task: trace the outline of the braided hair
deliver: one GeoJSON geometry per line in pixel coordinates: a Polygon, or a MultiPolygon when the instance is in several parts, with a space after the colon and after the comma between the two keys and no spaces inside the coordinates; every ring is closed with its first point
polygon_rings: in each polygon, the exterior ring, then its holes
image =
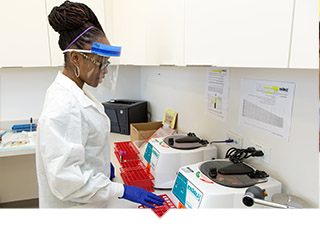
{"type": "MultiPolygon", "coordinates": [[[[72,44],[70,48],[83,49],[86,44],[90,44],[94,42],[97,37],[106,36],[95,14],[86,4],[66,1],[59,6],[54,7],[50,13],[48,17],[49,23],[54,30],[59,33],[59,41],[58,43],[61,50],[65,50],[70,43],[86,29],[93,25],[94,27],[81,36],[77,41],[72,44]]],[[[68,54],[65,54],[65,65],[68,66],[68,54]]]]}

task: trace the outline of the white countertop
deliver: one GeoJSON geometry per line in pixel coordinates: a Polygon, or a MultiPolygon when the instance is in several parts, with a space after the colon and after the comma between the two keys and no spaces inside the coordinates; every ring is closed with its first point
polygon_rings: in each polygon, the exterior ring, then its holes
{"type": "MultiPolygon", "coordinates": [[[[7,157],[20,155],[24,155],[35,154],[35,146],[31,146],[27,145],[26,146],[22,146],[8,149],[2,150],[0,148],[0,157],[7,157]]],[[[114,156],[113,149],[113,143],[115,142],[130,141],[130,137],[129,135],[125,135],[114,133],[110,133],[110,137],[111,153],[111,160],[113,157],[113,162],[117,161],[116,157],[114,156]]]]}

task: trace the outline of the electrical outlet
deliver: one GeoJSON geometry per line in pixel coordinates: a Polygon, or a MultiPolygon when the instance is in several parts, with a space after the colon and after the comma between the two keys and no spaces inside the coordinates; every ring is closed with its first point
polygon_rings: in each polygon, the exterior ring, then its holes
{"type": "Polygon", "coordinates": [[[257,143],[253,141],[251,141],[250,144],[251,144],[250,147],[254,147],[257,150],[261,150],[264,154],[264,156],[260,157],[254,157],[256,158],[263,162],[267,164],[270,164],[271,152],[271,148],[267,146],[260,144],[262,143],[257,143]]]}
{"type": "Polygon", "coordinates": [[[230,139],[234,140],[233,141],[233,143],[227,143],[229,146],[238,148],[242,148],[242,142],[243,138],[240,136],[232,132],[228,132],[227,134],[227,138],[230,139]]]}

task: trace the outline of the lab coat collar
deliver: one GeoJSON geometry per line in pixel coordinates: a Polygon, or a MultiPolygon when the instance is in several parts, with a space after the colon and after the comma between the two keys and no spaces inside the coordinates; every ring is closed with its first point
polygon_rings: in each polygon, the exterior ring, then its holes
{"type": "MultiPolygon", "coordinates": [[[[59,71],[55,81],[68,90],[72,93],[84,108],[88,107],[88,106],[92,105],[96,107],[96,105],[92,99],[91,101],[91,97],[86,96],[85,93],[88,93],[85,89],[83,90],[78,87],[76,83],[59,71]]],[[[98,107],[99,112],[101,112],[98,107]]]]}
{"type": "Polygon", "coordinates": [[[104,107],[94,96],[95,95],[93,95],[84,87],[83,86],[83,91],[88,98],[94,102],[94,105],[98,111],[102,114],[106,116],[105,112],[104,107]]]}

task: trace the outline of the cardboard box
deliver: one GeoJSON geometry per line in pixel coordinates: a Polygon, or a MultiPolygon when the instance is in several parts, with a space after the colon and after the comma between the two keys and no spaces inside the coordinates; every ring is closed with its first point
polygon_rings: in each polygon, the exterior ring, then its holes
{"type": "Polygon", "coordinates": [[[156,122],[138,123],[134,123],[130,124],[131,140],[132,141],[145,141],[149,139],[161,126],[162,128],[162,122],[160,121],[161,122],[156,122]]]}

